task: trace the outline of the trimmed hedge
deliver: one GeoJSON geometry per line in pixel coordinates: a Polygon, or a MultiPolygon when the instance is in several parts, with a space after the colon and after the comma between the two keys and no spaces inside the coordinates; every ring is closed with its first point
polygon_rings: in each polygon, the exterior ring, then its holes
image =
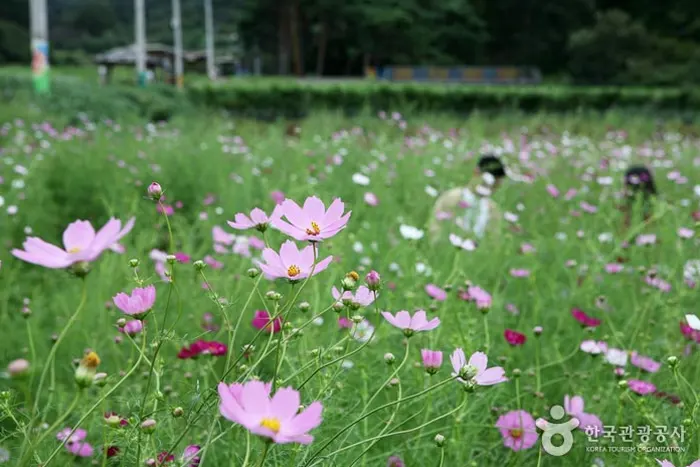
{"type": "Polygon", "coordinates": [[[487,86],[381,83],[351,83],[335,84],[294,82],[290,81],[234,79],[230,81],[216,83],[202,82],[193,84],[189,89],[191,100],[211,107],[222,108],[236,113],[249,114],[271,113],[292,116],[301,116],[315,110],[341,110],[351,114],[364,109],[433,112],[469,113],[476,110],[488,112],[492,111],[555,112],[586,110],[605,111],[613,109],[686,112],[694,112],[700,109],[700,88],[690,88],[567,87],[559,86],[487,86]]]}

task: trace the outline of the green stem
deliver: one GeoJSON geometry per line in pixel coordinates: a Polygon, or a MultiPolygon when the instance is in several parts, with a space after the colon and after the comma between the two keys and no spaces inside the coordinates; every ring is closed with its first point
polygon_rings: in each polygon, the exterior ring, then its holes
{"type": "Polygon", "coordinates": [[[232,333],[231,334],[229,340],[228,352],[225,366],[226,370],[221,379],[223,379],[227,375],[230,370],[230,362],[233,351],[232,351],[236,335],[241,322],[256,290],[257,290],[260,282],[262,278],[262,272],[258,277],[254,284],[253,288],[250,293],[240,313],[237,321],[232,333]]]}
{"type": "Polygon", "coordinates": [[[438,467],[442,467],[444,463],[445,453],[445,452],[444,448],[441,448],[440,460],[439,461],[438,467]]]}
{"type": "Polygon", "coordinates": [[[96,401],[94,405],[87,411],[75,425],[75,426],[71,432],[61,444],[57,447],[46,461],[42,464],[42,467],[47,467],[51,461],[57,454],[64,445],[65,443],[83,423],[95,409],[96,409],[113,393],[137,370],[139,365],[140,365],[145,347],[145,338],[142,343],[142,351],[136,362],[128,372],[121,379],[96,401]]]}
{"type": "Polygon", "coordinates": [[[262,467],[267,456],[271,443],[266,441],[264,445],[263,450],[261,454],[260,459],[257,465],[257,467],[262,467]]]}

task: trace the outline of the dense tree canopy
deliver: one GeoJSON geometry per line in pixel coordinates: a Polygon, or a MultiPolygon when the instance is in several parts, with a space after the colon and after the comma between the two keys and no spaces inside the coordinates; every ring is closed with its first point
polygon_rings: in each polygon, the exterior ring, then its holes
{"type": "MultiPolygon", "coordinates": [[[[444,65],[519,65],[538,66],[545,74],[568,76],[578,82],[597,83],[619,83],[682,84],[699,80],[700,2],[693,0],[662,2],[655,0],[383,0],[214,0],[217,51],[228,54],[240,45],[245,52],[244,62],[250,66],[252,55],[260,55],[265,73],[360,75],[367,64],[444,65]]],[[[133,0],[49,0],[52,49],[62,52],[54,60],[69,53],[84,57],[110,47],[125,45],[133,41],[133,0]]],[[[10,37],[14,40],[0,40],[0,61],[26,60],[26,50],[18,51],[19,45],[27,40],[28,13],[27,0],[3,0],[0,4],[0,39],[10,37]]],[[[171,0],[147,0],[148,42],[173,43],[170,26],[171,0]]],[[[181,0],[185,48],[200,49],[204,47],[203,0],[181,0]]]]}

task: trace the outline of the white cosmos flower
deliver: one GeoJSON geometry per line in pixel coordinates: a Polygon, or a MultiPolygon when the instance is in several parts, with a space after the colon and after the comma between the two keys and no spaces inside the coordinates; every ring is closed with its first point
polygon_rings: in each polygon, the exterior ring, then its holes
{"type": "Polygon", "coordinates": [[[613,365],[622,367],[626,366],[628,357],[627,353],[623,350],[618,349],[614,348],[609,348],[605,353],[605,361],[613,365]]]}
{"type": "Polygon", "coordinates": [[[358,185],[365,186],[369,185],[370,181],[369,177],[363,174],[359,173],[355,173],[352,177],[352,181],[356,184],[358,185]]]}
{"type": "Polygon", "coordinates": [[[599,242],[603,243],[607,243],[611,242],[613,238],[613,234],[608,232],[604,232],[606,233],[601,233],[598,237],[599,242]]]}
{"type": "Polygon", "coordinates": [[[696,331],[700,331],[700,319],[699,317],[693,314],[686,314],[685,316],[688,324],[692,329],[696,331]]]}
{"type": "Polygon", "coordinates": [[[425,188],[425,193],[432,197],[437,197],[438,193],[438,191],[433,187],[429,185],[428,184],[425,188]]]}
{"type": "Polygon", "coordinates": [[[406,224],[402,224],[399,228],[401,236],[405,239],[412,240],[420,240],[424,235],[424,231],[415,227],[406,224]]]}
{"type": "Polygon", "coordinates": [[[449,237],[450,242],[456,247],[463,249],[467,251],[475,251],[476,247],[475,243],[469,239],[464,239],[454,234],[450,234],[449,237]]]}
{"type": "Polygon", "coordinates": [[[510,212],[506,212],[505,214],[504,212],[504,219],[509,222],[514,223],[518,221],[518,216],[515,214],[510,212]]]}
{"type": "Polygon", "coordinates": [[[692,259],[694,260],[689,260],[685,263],[683,272],[684,274],[684,279],[688,281],[700,282],[700,259],[692,259]]]}
{"type": "Polygon", "coordinates": [[[694,192],[696,196],[700,197],[700,185],[695,185],[694,188],[694,192]]]}

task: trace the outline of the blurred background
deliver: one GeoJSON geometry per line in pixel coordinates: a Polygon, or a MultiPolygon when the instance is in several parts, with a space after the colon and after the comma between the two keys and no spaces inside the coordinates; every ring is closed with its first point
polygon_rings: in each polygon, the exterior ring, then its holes
{"type": "MultiPolygon", "coordinates": [[[[515,74],[523,81],[569,84],[681,86],[700,82],[700,1],[694,0],[465,0],[428,1],[424,0],[177,0],[180,7],[185,74],[207,73],[205,11],[209,5],[212,12],[211,37],[216,73],[218,77],[252,74],[367,78],[420,79],[422,75],[466,76],[464,71],[415,71],[423,67],[494,67],[495,71],[473,71],[471,81],[491,81],[515,74]],[[411,67],[412,71],[388,72],[386,67],[411,67]],[[497,71],[503,67],[516,67],[527,72],[497,71]]],[[[119,60],[132,64],[128,77],[133,80],[133,54],[137,0],[47,0],[46,11],[51,67],[88,67],[96,75],[98,64],[113,65],[119,60]]],[[[148,79],[168,80],[172,60],[174,0],[146,0],[144,6],[147,65],[157,76],[148,79]]],[[[30,0],[1,0],[0,5],[0,65],[24,64],[28,67],[31,59],[30,0]]]]}

